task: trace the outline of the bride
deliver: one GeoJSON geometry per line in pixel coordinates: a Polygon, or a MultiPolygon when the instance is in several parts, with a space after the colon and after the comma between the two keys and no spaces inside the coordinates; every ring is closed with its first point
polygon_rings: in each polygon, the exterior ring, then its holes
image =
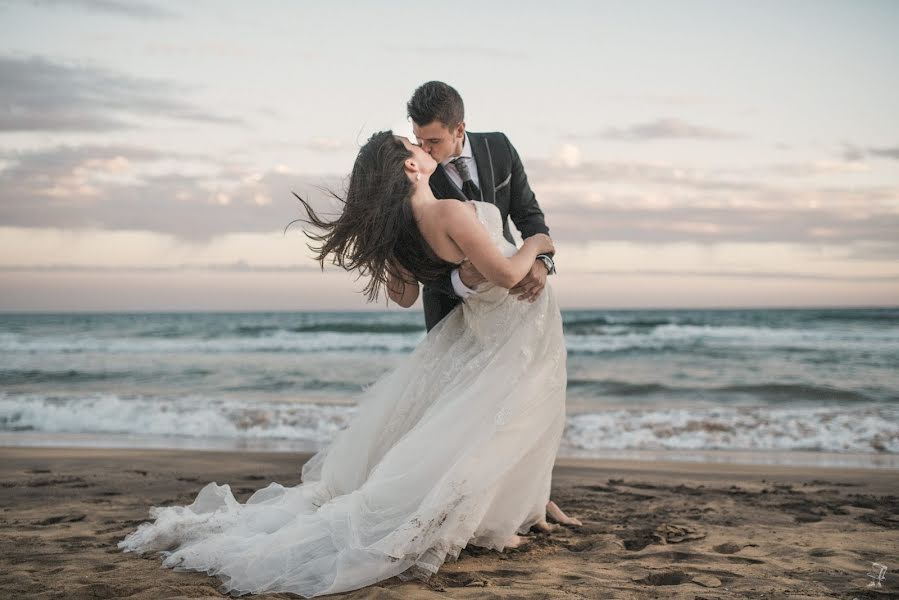
{"type": "Polygon", "coordinates": [[[578,524],[549,501],[552,470],[565,424],[566,354],[559,309],[549,284],[535,302],[520,302],[507,293],[531,268],[537,255],[554,251],[552,240],[542,233],[527,238],[519,250],[505,239],[499,210],[490,203],[435,199],[427,182],[437,163],[419,147],[389,131],[375,134],[360,150],[351,175],[342,214],[333,222],[323,220],[301,199],[310,220],[322,233],[308,235],[319,243],[317,260],[322,264],[330,256],[337,265],[369,278],[365,290],[371,301],[384,291],[401,306],[410,306],[419,296],[419,284],[440,276],[468,259],[488,280],[439,323],[403,363],[362,393],[352,422],[302,467],[300,484],[288,488],[272,481],[241,505],[226,484],[208,483],[189,506],[151,507],[153,521],[142,524],[117,545],[127,552],[161,551],[164,567],[205,572],[220,577],[224,593],[290,592],[309,597],[356,589],[392,577],[426,579],[469,544],[501,551],[522,544],[531,526],[548,532],[547,515],[563,523],[578,524]]]}

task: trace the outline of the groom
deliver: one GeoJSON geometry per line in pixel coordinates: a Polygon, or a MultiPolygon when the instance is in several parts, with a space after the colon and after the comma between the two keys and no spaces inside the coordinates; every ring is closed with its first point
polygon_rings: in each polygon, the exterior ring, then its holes
{"type": "MultiPolygon", "coordinates": [[[[520,159],[514,147],[503,133],[475,133],[466,131],[464,119],[464,104],[458,92],[446,83],[431,80],[417,88],[407,104],[407,115],[412,121],[414,135],[424,151],[430,154],[439,165],[428,181],[435,197],[490,202],[498,207],[502,217],[504,238],[514,244],[508,225],[509,216],[524,239],[538,233],[549,233],[543,214],[529,185],[520,159]]],[[[423,287],[423,299],[426,325],[428,332],[468,295],[475,293],[471,288],[486,280],[470,262],[466,261],[464,265],[442,279],[423,287]]],[[[556,272],[551,255],[539,255],[529,273],[509,291],[523,301],[534,301],[544,289],[548,275],[556,272]]],[[[567,525],[582,525],[580,521],[565,514],[551,499],[547,505],[547,516],[556,522],[567,525]]],[[[553,526],[545,523],[539,529],[546,532],[551,531],[553,526]]]]}
{"type": "MultiPolygon", "coordinates": [[[[417,88],[407,104],[407,113],[413,124],[413,132],[422,149],[433,157],[438,165],[430,180],[430,186],[436,198],[451,198],[489,202],[498,207],[502,217],[505,239],[514,244],[507,221],[510,216],[524,239],[538,233],[549,234],[543,214],[529,185],[520,158],[504,133],[481,133],[467,132],[464,120],[464,105],[461,97],[455,89],[443,82],[430,81],[417,88]]],[[[423,300],[426,326],[429,331],[485,279],[470,262],[466,261],[463,266],[440,280],[423,287],[423,300]]],[[[525,301],[535,301],[545,286],[547,276],[556,272],[551,255],[540,255],[529,272],[510,292],[525,301]]]]}

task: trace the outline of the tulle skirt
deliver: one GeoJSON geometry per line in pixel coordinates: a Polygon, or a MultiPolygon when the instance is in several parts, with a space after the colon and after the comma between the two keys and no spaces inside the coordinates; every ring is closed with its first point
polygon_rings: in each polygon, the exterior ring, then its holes
{"type": "Polygon", "coordinates": [[[152,522],[143,523],[118,544],[124,551],[163,553],[163,566],[203,572],[220,577],[223,593],[289,592],[309,597],[356,589],[392,577],[425,579],[469,544],[500,550],[511,536],[544,519],[553,466],[565,424],[566,353],[559,310],[550,285],[535,303],[521,302],[503,290],[486,285],[475,298],[457,307],[438,324],[400,367],[382,377],[359,397],[359,408],[348,426],[302,467],[302,483],[289,488],[273,482],[240,504],[227,484],[208,483],[189,506],[151,507],[152,522]]]}

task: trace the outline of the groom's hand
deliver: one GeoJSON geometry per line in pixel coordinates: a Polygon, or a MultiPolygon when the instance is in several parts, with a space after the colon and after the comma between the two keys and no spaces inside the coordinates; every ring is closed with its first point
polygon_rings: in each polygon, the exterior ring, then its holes
{"type": "Polygon", "coordinates": [[[534,302],[542,292],[545,286],[548,273],[545,263],[541,260],[536,260],[528,274],[514,287],[510,291],[511,294],[517,295],[519,300],[534,302]]]}
{"type": "Polygon", "coordinates": [[[469,289],[473,289],[478,285],[486,281],[486,279],[469,260],[465,260],[459,268],[459,277],[462,283],[469,289]]]}

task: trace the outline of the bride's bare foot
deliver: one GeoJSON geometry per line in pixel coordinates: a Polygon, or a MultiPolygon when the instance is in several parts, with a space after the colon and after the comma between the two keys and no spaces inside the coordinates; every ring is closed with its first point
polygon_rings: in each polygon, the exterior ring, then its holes
{"type": "Polygon", "coordinates": [[[530,538],[528,538],[518,535],[514,535],[504,543],[504,549],[513,548],[518,548],[530,542],[530,538]]]}
{"type": "Polygon", "coordinates": [[[548,517],[554,521],[563,525],[581,526],[582,522],[578,519],[566,515],[558,506],[554,501],[550,500],[548,503],[546,508],[548,517]]]}
{"type": "Polygon", "coordinates": [[[549,533],[553,532],[556,528],[556,526],[549,523],[545,520],[543,520],[533,525],[532,529],[536,530],[542,533],[549,533]]]}

